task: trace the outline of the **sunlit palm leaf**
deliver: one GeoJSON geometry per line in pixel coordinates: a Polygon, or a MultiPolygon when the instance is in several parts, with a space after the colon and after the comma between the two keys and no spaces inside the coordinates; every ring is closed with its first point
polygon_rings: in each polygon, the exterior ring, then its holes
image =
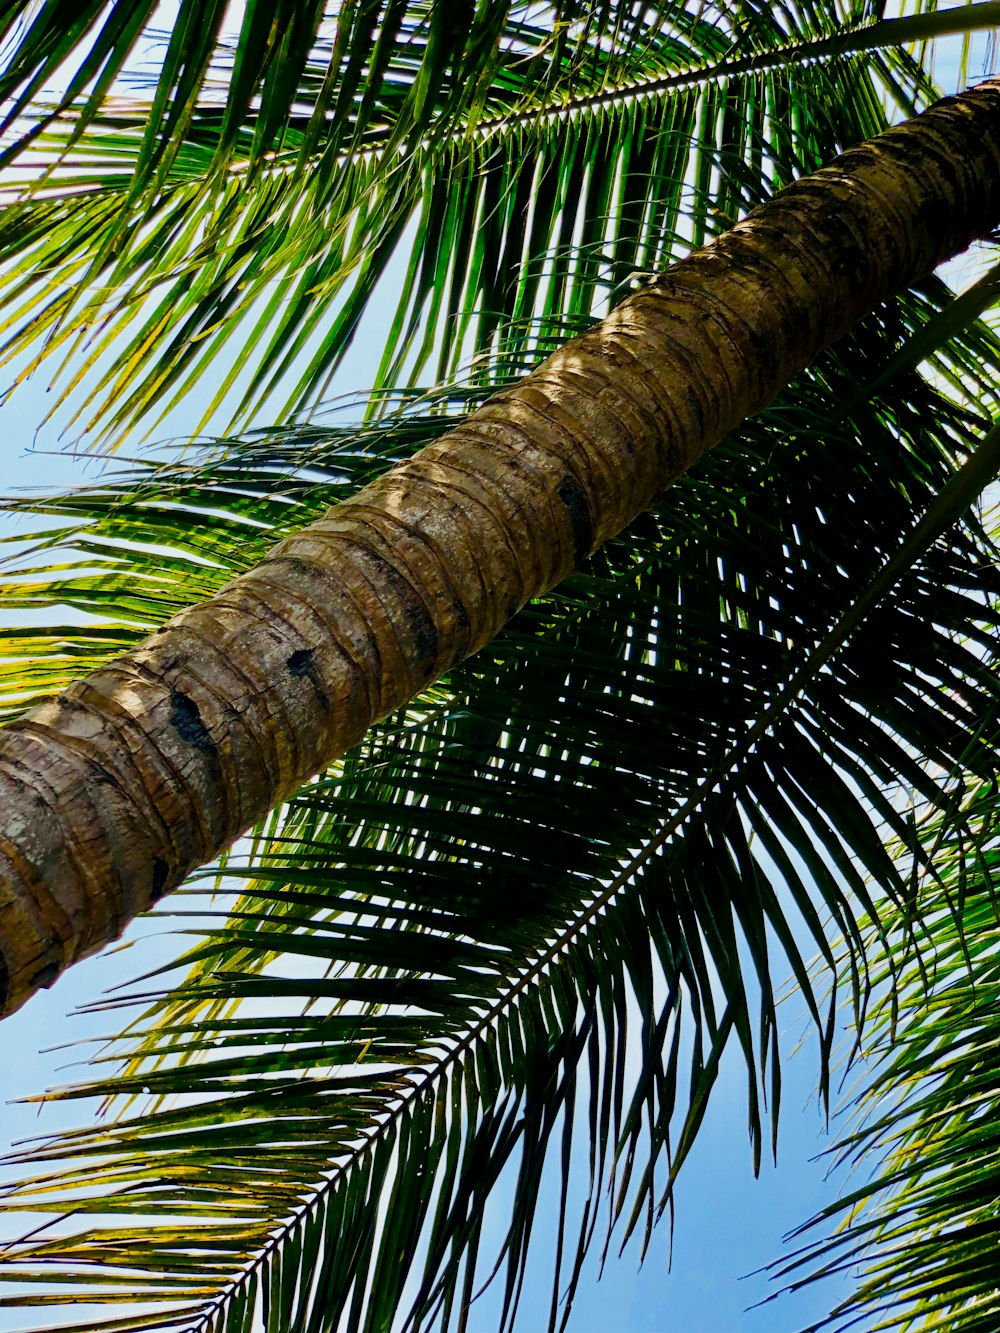
{"type": "MultiPolygon", "coordinates": [[[[790,969],[800,981],[829,1055],[831,1011],[813,993],[803,954],[838,930],[857,940],[856,915],[874,910],[866,875],[897,903],[910,901],[909,867],[893,867],[882,834],[909,832],[893,795],[900,782],[947,810],[956,769],[991,775],[993,756],[969,746],[997,691],[987,661],[996,584],[991,547],[973,523],[923,554],[846,645],[821,665],[817,655],[984,426],[910,374],[869,399],[861,389],[908,329],[921,329],[945,295],[935,282],[868,323],[679,485],[660,508],[409,710],[378,725],[363,744],[274,818],[249,865],[239,853],[228,868],[252,877],[229,916],[197,915],[188,980],[133,1024],[130,1067],[70,1094],[127,1097],[122,1120],[44,1144],[26,1159],[39,1174],[7,1201],[11,1207],[99,1214],[93,1232],[40,1234],[7,1252],[4,1276],[83,1273],[95,1298],[184,1302],[184,1311],[124,1321],[128,1327],[249,1329],[258,1292],[273,1330],[330,1328],[342,1310],[351,1328],[383,1328],[415,1299],[418,1327],[445,1315],[462,1328],[470,1297],[495,1258],[481,1250],[484,1207],[508,1161],[516,1172],[501,1308],[513,1318],[545,1150],[578,1141],[594,1183],[573,1209],[563,1157],[560,1265],[553,1284],[556,1324],[590,1238],[605,1233],[608,1179],[619,1235],[648,1232],[703,1112],[722,1046],[735,1039],[748,1065],[748,1125],[756,1156],[781,1095],[774,990],[790,969]]],[[[360,474],[444,427],[485,385],[385,420],[360,436],[330,429],[238,442],[214,461],[141,473],[46,505],[49,513],[87,518],[85,563],[107,532],[116,577],[131,588],[129,615],[146,626],[256,557],[255,545],[356,484],[360,474]]],[[[102,606],[102,578],[52,572],[38,555],[28,606],[51,598],[90,610],[102,606]]],[[[997,365],[995,341],[976,325],[940,355],[997,365]]]]}
{"type": "MultiPolygon", "coordinates": [[[[184,16],[205,6],[184,3],[153,99],[117,97],[40,122],[27,157],[47,166],[0,214],[4,307],[0,351],[28,374],[40,358],[76,354],[68,390],[75,416],[113,441],[138,420],[153,424],[196,385],[212,382],[204,415],[221,406],[244,422],[266,401],[301,408],[322,398],[376,290],[394,310],[377,383],[393,385],[435,360],[441,376],[514,329],[514,351],[531,317],[589,316],[626,292],[632,274],[646,272],[734,221],[770,190],[884,128],[887,107],[905,113],[933,96],[919,66],[901,49],[914,39],[996,23],[1000,9],[994,2],[885,22],[859,12],[847,30],[835,4],[783,9],[684,4],[671,0],[641,12],[570,6],[541,25],[523,11],[489,3],[460,14],[449,5],[344,6],[329,37],[321,25],[308,43],[282,6],[271,31],[258,30],[261,5],[248,5],[241,42],[206,53],[207,18],[189,24],[184,16]],[[233,362],[226,376],[217,373],[221,353],[233,362]]],[[[52,6],[43,8],[39,33],[15,49],[12,80],[50,77],[47,50],[65,54],[77,36],[56,32],[52,6]]],[[[110,35],[96,46],[117,70],[122,58],[110,35]]]]}

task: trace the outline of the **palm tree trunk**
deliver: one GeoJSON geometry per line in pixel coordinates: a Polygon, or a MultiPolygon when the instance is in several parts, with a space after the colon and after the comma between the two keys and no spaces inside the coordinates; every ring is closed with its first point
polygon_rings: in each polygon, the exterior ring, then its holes
{"type": "Polygon", "coordinates": [[[127,655],[44,702],[0,733],[0,1014],[12,1011],[74,961],[115,938],[129,921],[364,735],[368,726],[490,641],[519,608],[554,585],[625,525],[744,418],[763,409],[789,378],[881,301],[962,249],[1000,220],[1000,80],[937,105],[786,190],[707,248],[678,263],[449,433],[271,552],[262,563],[207,602],[185,611],[127,655]]]}

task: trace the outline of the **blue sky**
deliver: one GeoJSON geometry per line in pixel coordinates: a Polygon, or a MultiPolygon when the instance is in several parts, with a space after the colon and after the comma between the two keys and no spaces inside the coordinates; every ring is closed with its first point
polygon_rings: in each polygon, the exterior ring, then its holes
{"type": "MultiPolygon", "coordinates": [[[[818,1156],[828,1146],[822,1114],[813,1094],[817,1054],[810,1038],[787,1066],[778,1167],[766,1160],[759,1180],[754,1180],[746,1131],[744,1069],[734,1060],[724,1065],[705,1125],[679,1182],[672,1272],[666,1272],[667,1229],[663,1227],[640,1273],[636,1273],[636,1249],[608,1263],[602,1282],[585,1281],[570,1325],[571,1333],[790,1333],[829,1308],[837,1288],[820,1288],[760,1309],[746,1309],[770,1292],[766,1277],[746,1275],[781,1255],[783,1233],[802,1222],[831,1197],[832,1185],[818,1156]]],[[[75,1051],[45,1052],[46,1048],[95,1037],[103,1030],[101,1020],[65,1017],[77,1006],[170,954],[172,942],[150,938],[150,923],[140,922],[130,930],[124,946],[103,957],[85,961],[4,1024],[4,1058],[0,1081],[0,1141],[10,1143],[74,1120],[84,1109],[77,1104],[68,1118],[61,1107],[48,1108],[42,1115],[14,1100],[72,1079],[75,1051]]],[[[94,471],[73,455],[30,452],[34,443],[47,450],[58,447],[50,432],[35,440],[35,430],[47,404],[43,380],[20,389],[2,408],[4,461],[3,488],[70,485],[94,471]]],[[[338,380],[341,390],[364,386],[366,368],[377,360],[376,342],[359,340],[338,380]]],[[[533,1330],[532,1303],[548,1306],[543,1239],[525,1300],[523,1329],[533,1330]]],[[[44,1327],[40,1317],[0,1311],[0,1330],[44,1327]]],[[[487,1294],[472,1325],[472,1333],[494,1333],[491,1299],[487,1294]]],[[[802,1019],[792,1000],[786,1018],[786,1050],[797,1043],[802,1019]]],[[[937,76],[945,83],[958,54],[956,44],[938,56],[937,76]]],[[[0,1218],[2,1235],[16,1232],[16,1218],[0,1218]]]]}

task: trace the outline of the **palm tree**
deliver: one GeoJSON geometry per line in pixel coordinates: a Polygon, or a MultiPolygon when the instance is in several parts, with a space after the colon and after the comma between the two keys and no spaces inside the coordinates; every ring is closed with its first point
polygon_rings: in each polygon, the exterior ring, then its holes
{"type": "MultiPolygon", "coordinates": [[[[986,84],[838,158],[651,282],[450,431],[275,547],[258,566],[159,629],[130,652],[26,713],[0,736],[6,903],[0,945],[4,1006],[13,1009],[73,961],[116,938],[123,926],[363,737],[372,722],[404,705],[445,671],[489,643],[515,611],[551,588],[634,518],[742,419],[763,409],[792,375],[888,294],[964,248],[1000,218],[1000,86],[986,84]]],[[[997,470],[991,442],[949,486],[964,487],[961,513],[997,470]]]]}
{"type": "MultiPolygon", "coordinates": [[[[351,597],[399,601],[403,626],[380,649],[389,686],[364,705],[377,725],[316,781],[298,785],[335,747],[322,732],[329,676],[305,638],[281,658],[312,713],[269,754],[241,753],[223,782],[198,696],[168,691],[165,707],[227,808],[173,844],[174,807],[152,806],[173,860],[122,880],[111,921],[91,878],[93,781],[41,829],[68,830],[82,908],[107,934],[283,795],[290,797],[225,864],[243,877],[232,909],[181,962],[185,974],[127,1027],[116,1071],[74,1092],[125,1098],[121,1119],[30,1151],[24,1206],[98,1216],[89,1232],[31,1236],[7,1254],[11,1274],[99,1272],[98,1296],[141,1292],[160,1307],[115,1328],[384,1328],[406,1307],[418,1324],[467,1321],[487,1201],[508,1162],[519,1161],[505,1259],[504,1319],[514,1317],[545,1150],[562,1141],[565,1204],[570,1143],[582,1137],[592,1183],[574,1218],[560,1211],[551,1321],[564,1317],[610,1181],[610,1224],[648,1235],[697,1130],[725,1046],[745,1053],[754,1157],[762,1152],[765,1084],[775,1130],[781,1083],[774,988],[790,969],[821,1035],[820,1087],[827,1089],[838,994],[863,1018],[870,976],[913,936],[937,848],[964,825],[964,784],[992,782],[994,547],[967,507],[997,466],[990,402],[998,342],[977,317],[993,296],[992,276],[960,303],[924,269],[990,225],[990,127],[988,90],[935,114],[943,127],[983,109],[982,129],[912,156],[928,121],[897,131],[923,229],[892,212],[911,255],[878,232],[886,268],[771,360],[720,357],[713,384],[745,362],[746,381],[673,473],[729,430],[723,444],[623,536],[615,533],[673,474],[639,466],[627,505],[607,482],[626,470],[598,452],[592,488],[564,468],[543,491],[567,540],[497,608],[429,627],[400,584],[359,577],[351,597]],[[825,1001],[803,955],[817,945],[834,988],[825,1001]],[[456,663],[577,562],[478,656],[456,663]],[[928,812],[919,837],[897,794],[905,787],[928,812]],[[119,1228],[106,1220],[121,1212],[162,1218],[119,1228]]],[[[318,529],[355,543],[360,513],[385,549],[362,481],[429,442],[431,451],[371,485],[391,514],[406,479],[532,404],[553,370],[522,378],[568,331],[589,330],[554,361],[565,370],[608,345],[600,304],[614,302],[611,328],[671,318],[669,281],[624,300],[632,278],[723,230],[716,247],[677,272],[693,291],[726,254],[743,321],[768,310],[766,285],[743,287],[756,224],[731,225],[766,193],[884,129],[889,105],[911,114],[935,95],[906,42],[996,22],[994,4],[891,21],[866,12],[749,10],[736,23],[708,6],[546,12],[344,8],[325,46],[317,11],[248,4],[237,44],[218,48],[204,6],[182,5],[147,111],[108,97],[148,7],[123,4],[66,32],[53,5],[19,32],[5,90],[34,125],[8,155],[52,154],[0,222],[10,354],[44,334],[42,354],[96,339],[86,398],[108,436],[166,407],[242,325],[250,352],[235,427],[294,373],[287,410],[307,408],[346,349],[391,252],[420,208],[404,289],[362,426],[296,419],[36,506],[64,517],[7,589],[11,601],[100,612],[83,630],[15,631],[4,648],[12,713],[33,693],[105,665],[180,608],[218,591],[274,542],[344,499],[318,529]],[[60,106],[38,111],[39,87],[90,41],[60,106]],[[442,385],[420,396],[409,387],[434,355],[442,385]],[[65,573],[67,544],[85,565],[65,573]]],[[[867,148],[825,178],[855,193],[873,155],[867,148]]],[[[309,536],[287,537],[263,570],[312,559],[309,536]]],[[[131,751],[120,750],[108,797],[127,805],[131,751]]],[[[275,619],[300,593],[256,578],[275,619]]],[[[38,713],[8,731],[22,754],[40,733],[38,713]]],[[[654,355],[627,393],[660,395],[654,355]]],[[[200,639],[214,611],[189,614],[178,634],[200,639]]],[[[133,822],[118,832],[124,865],[142,840],[133,822]]],[[[684,346],[698,373],[718,338],[684,346]]],[[[471,549],[463,594],[492,550],[471,549]]],[[[580,393],[583,434],[606,446],[580,393]]],[[[811,203],[820,190],[805,184],[779,198],[811,203]]]]}

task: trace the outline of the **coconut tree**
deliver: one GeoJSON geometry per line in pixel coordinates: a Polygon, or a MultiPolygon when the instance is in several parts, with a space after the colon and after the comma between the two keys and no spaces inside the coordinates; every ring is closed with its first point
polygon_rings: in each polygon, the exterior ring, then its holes
{"type": "MultiPolygon", "coordinates": [[[[161,990],[140,989],[111,1068],[65,1095],[119,1098],[116,1119],[28,1150],[11,1206],[72,1214],[73,1225],[33,1233],[3,1256],[10,1277],[77,1276],[95,1300],[147,1299],[149,1311],[104,1326],[175,1329],[466,1327],[473,1292],[498,1264],[504,1324],[515,1317],[545,1157],[552,1150],[563,1171],[550,1324],[566,1319],[588,1246],[609,1229],[649,1236],[702,1119],[724,1049],[743,1052],[754,1160],[781,1104],[776,990],[791,972],[820,1036],[819,1087],[826,1093],[839,998],[861,1024],[871,987],[906,971],[928,884],[947,885],[940,850],[967,833],[966,784],[993,782],[995,548],[970,506],[997,467],[991,395],[1000,345],[978,317],[995,296],[992,274],[957,302],[929,268],[995,222],[996,92],[984,89],[859,150],[739,223],[766,196],[935,100],[914,42],[996,23],[992,3],[892,20],[865,9],[683,6],[530,10],[345,6],[327,23],[321,6],[247,4],[232,38],[222,27],[226,7],[183,4],[143,100],[127,62],[151,6],[93,7],[69,24],[56,4],[12,16],[8,161],[17,193],[0,219],[8,356],[89,349],[67,392],[104,442],[160,416],[215,367],[210,411],[229,403],[235,433],[212,448],[150,457],[92,487],[35,503],[60,525],[40,531],[4,592],[11,605],[86,611],[84,626],[12,629],[4,646],[7,780],[18,792],[58,713],[77,777],[36,761],[36,792],[63,781],[68,800],[4,838],[7,862],[34,861],[52,831],[71,849],[81,919],[113,935],[122,920],[257,819],[196,918],[199,939],[161,990]],[[238,606],[262,632],[226,670],[249,687],[237,707],[201,665],[158,703],[182,752],[162,745],[153,800],[119,823],[140,758],[130,701],[119,698],[116,760],[94,763],[91,694],[127,649],[134,694],[238,606]],[[398,303],[361,425],[314,411],[396,252],[406,257],[398,303]],[[433,490],[440,497],[431,583],[452,594],[444,622],[426,612],[424,537],[410,539],[395,574],[385,555],[433,490]],[[371,540],[353,575],[303,601],[322,544],[357,547],[363,527],[371,540]],[[481,1254],[487,1204],[505,1173],[515,1181],[499,1253],[481,1254]],[[532,414],[546,422],[556,466],[502,438],[532,414]],[[264,714],[221,765],[212,698],[221,714],[264,714]],[[333,746],[326,720],[338,678],[364,697],[333,746]],[[376,649],[349,617],[364,602],[389,613],[376,649]],[[466,530],[456,473],[469,511],[507,505],[507,526],[466,530]],[[180,811],[197,770],[222,814],[180,811]],[[568,1184],[574,1145],[590,1171],[582,1198],[568,1184]],[[521,457],[524,490],[496,470],[501,453],[521,457]],[[110,913],[93,868],[105,860],[118,897],[110,913]],[[715,244],[652,283],[647,278],[715,235],[715,244]],[[322,640],[274,630],[304,617],[322,640]],[[265,403],[284,424],[247,430],[265,403]],[[83,682],[28,714],[29,696],[65,688],[83,682]],[[45,106],[41,90],[60,70],[65,91],[45,106]],[[267,693],[280,664],[288,705],[267,693]],[[91,812],[117,810],[95,841],[91,812]],[[414,388],[432,360],[438,387],[414,388]]],[[[12,968],[30,989],[62,963],[55,896],[26,911],[58,947],[12,968]]]]}

